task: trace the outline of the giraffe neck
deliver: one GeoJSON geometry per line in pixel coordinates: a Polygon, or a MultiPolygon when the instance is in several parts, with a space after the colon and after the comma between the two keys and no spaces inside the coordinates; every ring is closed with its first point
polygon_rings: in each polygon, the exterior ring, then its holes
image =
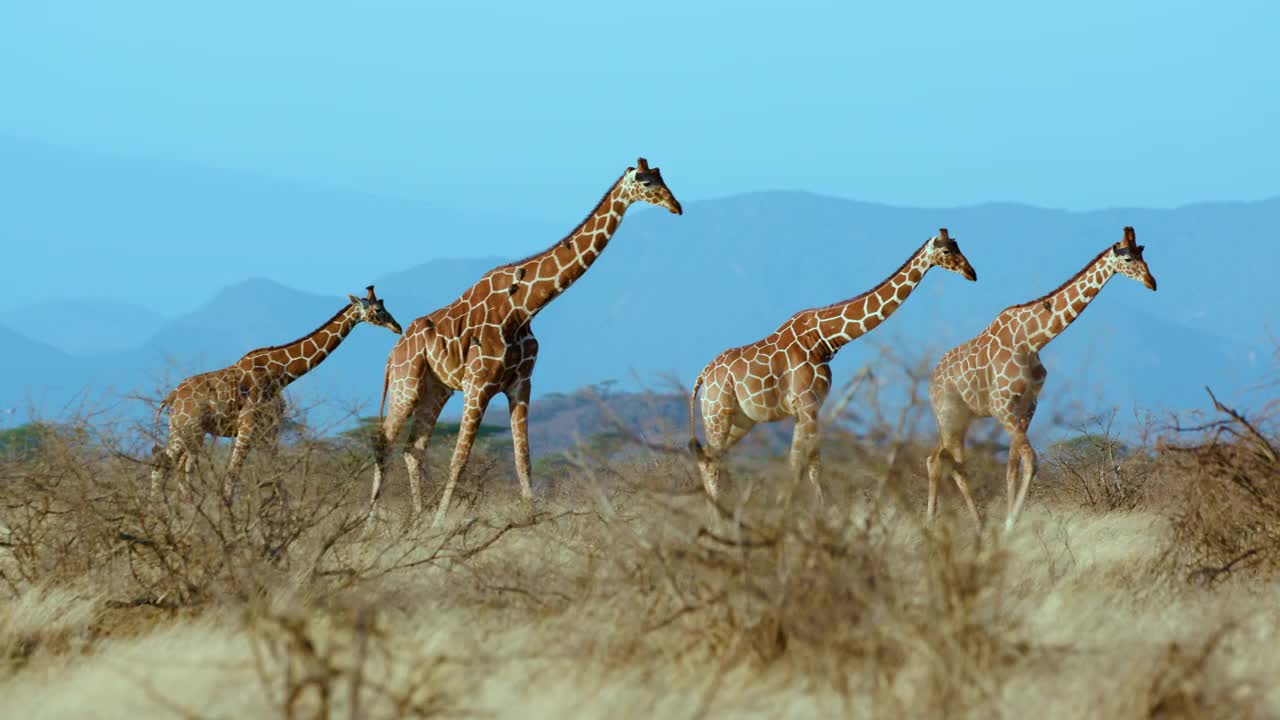
{"type": "Polygon", "coordinates": [[[282,388],[318,365],[335,350],[359,322],[359,315],[355,307],[349,305],[310,334],[287,344],[258,349],[247,353],[237,364],[242,370],[265,369],[271,373],[282,388]]]}
{"type": "Polygon", "coordinates": [[[890,316],[911,293],[931,266],[926,257],[926,250],[930,241],[926,241],[898,270],[871,290],[851,299],[813,310],[817,323],[819,343],[829,354],[833,354],[849,342],[872,330],[890,316]]]}
{"type": "Polygon", "coordinates": [[[511,270],[514,285],[509,287],[513,309],[518,317],[527,321],[584,274],[604,249],[616,230],[631,203],[623,197],[621,177],[610,189],[587,218],[566,237],[544,252],[505,267],[511,270]]]}
{"type": "Polygon", "coordinates": [[[1020,325],[1020,337],[1015,337],[1015,341],[1023,343],[1038,351],[1058,335],[1079,316],[1116,272],[1111,264],[1107,262],[1108,248],[1060,287],[1044,296],[1019,307],[1029,314],[1020,325]]]}

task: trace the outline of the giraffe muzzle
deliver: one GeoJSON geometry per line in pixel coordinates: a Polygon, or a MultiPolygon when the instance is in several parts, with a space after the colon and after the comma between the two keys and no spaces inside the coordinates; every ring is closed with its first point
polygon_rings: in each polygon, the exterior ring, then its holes
{"type": "Polygon", "coordinates": [[[1156,279],[1152,275],[1148,274],[1144,279],[1143,283],[1146,287],[1152,291],[1157,291],[1157,284],[1156,279]]]}

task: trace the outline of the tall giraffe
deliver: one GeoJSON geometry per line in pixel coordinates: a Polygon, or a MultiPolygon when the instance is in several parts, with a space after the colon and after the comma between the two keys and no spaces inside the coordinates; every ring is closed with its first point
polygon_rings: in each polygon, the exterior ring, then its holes
{"type": "Polygon", "coordinates": [[[1005,309],[977,336],[944,354],[932,374],[929,393],[939,433],[939,443],[927,461],[928,477],[927,518],[932,519],[936,511],[938,479],[949,474],[956,483],[977,526],[982,525],[962,471],[966,432],[974,418],[994,417],[1009,435],[1010,443],[1007,471],[1007,510],[1005,531],[1013,528],[1036,468],[1036,455],[1026,436],[1047,372],[1039,359],[1039,351],[1073,322],[1114,274],[1128,276],[1155,292],[1157,284],[1142,256],[1143,246],[1137,245],[1133,227],[1125,227],[1122,241],[1106,248],[1079,272],[1054,291],[1032,301],[1005,309]],[[1014,485],[1021,469],[1021,484],[1015,498],[1014,485]]]}
{"type": "Polygon", "coordinates": [[[155,414],[156,434],[163,410],[169,408],[169,431],[166,445],[154,448],[155,466],[152,472],[152,489],[156,490],[168,471],[176,467],[189,474],[194,462],[194,454],[203,444],[205,435],[236,438],[226,473],[224,492],[228,500],[234,501],[238,488],[238,472],[251,445],[262,440],[275,440],[284,411],[282,389],[320,364],[341,343],[357,324],[365,322],[386,328],[399,335],[401,327],[384,307],[383,300],[376,297],[373,286],[368,286],[366,298],[348,295],[349,303],[316,330],[291,343],[252,350],[229,367],[192,376],[184,380],[162,400],[155,414]]]}
{"type": "Polygon", "coordinates": [[[689,400],[690,448],[694,454],[709,498],[718,498],[724,456],[756,423],[777,421],[789,416],[796,420],[790,452],[790,464],[797,478],[806,474],[819,494],[818,416],[831,386],[830,361],[841,347],[877,327],[901,305],[931,267],[938,266],[976,282],[976,274],[945,227],[916,250],[898,270],[871,290],[846,301],[798,312],[768,336],[752,344],[725,350],[706,366],[695,381],[689,400]],[[695,407],[699,389],[705,385],[700,406],[708,446],[704,449],[696,436],[695,407]]]}
{"type": "Polygon", "coordinates": [[[652,168],[640,157],[636,167],[628,167],[589,215],[571,233],[545,251],[489,271],[454,302],[412,322],[389,354],[384,377],[383,404],[391,402],[375,440],[376,458],[369,513],[373,518],[383,482],[387,452],[408,419],[413,416],[404,455],[415,516],[423,509],[419,482],[427,479],[426,448],[440,412],[453,392],[462,390],[464,397],[463,413],[446,483],[432,524],[437,526],[446,515],[455,485],[468,460],[478,426],[491,399],[500,391],[508,397],[516,467],[523,496],[532,497],[526,419],[538,346],[529,324],[535,315],[587,271],[606,246],[632,203],[646,202],[682,215],[681,205],[666,186],[658,168],[652,168]]]}

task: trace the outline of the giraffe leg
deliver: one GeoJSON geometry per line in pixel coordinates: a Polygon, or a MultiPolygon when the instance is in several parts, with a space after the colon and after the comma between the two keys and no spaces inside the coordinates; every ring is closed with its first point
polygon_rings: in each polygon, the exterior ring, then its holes
{"type": "Polygon", "coordinates": [[[434,427],[443,408],[452,393],[441,383],[429,380],[423,396],[423,400],[415,410],[403,456],[407,471],[413,515],[416,519],[423,512],[422,485],[429,481],[427,458],[427,449],[434,427]]]}
{"type": "Polygon", "coordinates": [[[812,483],[815,491],[817,502],[822,503],[823,493],[818,481],[819,459],[819,430],[816,412],[803,412],[797,417],[794,429],[789,459],[792,472],[797,484],[807,475],[812,483]]]}
{"type": "Polygon", "coordinates": [[[162,487],[173,474],[183,456],[183,450],[179,441],[171,431],[169,441],[162,447],[157,446],[153,451],[153,468],[151,472],[151,492],[153,496],[159,496],[162,487]]]}
{"type": "Polygon", "coordinates": [[[941,477],[949,474],[951,459],[945,448],[944,444],[940,441],[938,445],[928,458],[926,464],[928,479],[928,490],[926,512],[926,523],[932,523],[937,511],[938,484],[941,477]]]}
{"type": "Polygon", "coordinates": [[[467,382],[464,386],[465,404],[455,447],[450,464],[450,474],[442,494],[432,525],[436,527],[440,525],[447,513],[455,487],[468,461],[478,428],[489,402],[496,393],[497,386],[478,379],[473,382],[467,382]]]}
{"type": "Polygon", "coordinates": [[[515,463],[523,497],[528,500],[533,498],[531,478],[528,438],[528,408],[531,391],[531,378],[526,375],[520,375],[506,392],[508,400],[515,463]]]}
{"type": "Polygon", "coordinates": [[[184,440],[183,453],[180,462],[180,489],[187,499],[192,499],[194,495],[192,480],[200,457],[204,452],[205,444],[205,437],[204,433],[199,433],[188,439],[184,440]]]}
{"type": "Polygon", "coordinates": [[[406,377],[397,377],[394,382],[389,381],[389,408],[373,438],[373,452],[375,461],[368,513],[366,520],[367,526],[375,521],[377,514],[377,505],[383,487],[387,464],[387,457],[391,447],[397,440],[405,423],[414,411],[418,401],[418,379],[411,373],[403,373],[406,377]]]}
{"type": "Polygon", "coordinates": [[[255,440],[256,424],[256,417],[253,411],[242,411],[233,443],[232,452],[224,478],[224,485],[223,489],[224,501],[229,505],[234,505],[238,499],[240,484],[240,472],[245,459],[255,440]]]}
{"type": "Polygon", "coordinates": [[[1021,511],[1030,483],[1034,476],[1036,469],[1036,454],[1026,437],[1025,430],[1020,432],[1011,444],[1010,455],[1010,471],[1015,470],[1014,459],[1018,459],[1016,469],[1021,469],[1021,483],[1006,520],[1005,527],[1006,532],[1011,531],[1021,511]]]}
{"type": "MultiPolygon", "coordinates": [[[[287,411],[283,393],[278,393],[259,406],[255,429],[256,435],[253,445],[260,457],[264,455],[270,460],[270,465],[274,466],[280,451],[280,437],[287,411]]],[[[268,471],[275,477],[270,484],[260,482],[257,488],[260,506],[264,508],[273,502],[279,502],[282,510],[287,511],[289,505],[288,494],[284,476],[273,467],[268,471]],[[264,497],[264,491],[269,489],[272,495],[264,497]]]]}
{"type": "Polygon", "coordinates": [[[942,479],[949,476],[960,492],[977,530],[981,532],[981,520],[969,490],[964,472],[965,450],[965,440],[973,416],[958,393],[944,386],[930,385],[930,397],[939,434],[938,445],[928,459],[927,464],[929,486],[926,513],[926,522],[932,522],[938,511],[938,486],[942,479]]]}
{"type": "Polygon", "coordinates": [[[725,409],[721,409],[712,415],[704,416],[705,437],[707,445],[696,458],[697,464],[708,498],[714,501],[718,499],[721,481],[725,479],[727,474],[724,465],[724,457],[730,449],[748,433],[752,425],[748,423],[735,424],[732,411],[725,409]]]}
{"type": "Polygon", "coordinates": [[[982,528],[982,523],[974,502],[968,488],[968,484],[962,472],[958,468],[952,470],[951,475],[965,502],[968,510],[974,522],[975,530],[980,533],[982,528]]]}

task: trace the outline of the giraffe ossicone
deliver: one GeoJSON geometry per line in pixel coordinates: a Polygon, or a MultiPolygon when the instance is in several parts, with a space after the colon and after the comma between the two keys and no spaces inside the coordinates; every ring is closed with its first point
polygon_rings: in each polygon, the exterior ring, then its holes
{"type": "Polygon", "coordinates": [[[1047,374],[1038,352],[1077,318],[1108,281],[1117,274],[1136,280],[1154,292],[1158,286],[1146,263],[1132,227],[1125,227],[1121,241],[1107,247],[1079,272],[1055,290],[1031,301],[1004,309],[979,335],[943,354],[930,380],[929,395],[939,433],[938,444],[928,459],[928,497],[925,517],[931,520],[937,511],[937,483],[946,476],[955,482],[977,527],[982,524],[963,472],[965,437],[973,419],[993,416],[1009,435],[1010,445],[1006,476],[1007,509],[1005,531],[1013,529],[1036,469],[1036,455],[1026,436],[1047,374]]]}
{"type": "Polygon", "coordinates": [[[229,367],[188,377],[167,394],[156,409],[154,433],[158,441],[160,417],[165,410],[170,411],[166,445],[153,448],[154,466],[151,476],[152,490],[156,492],[169,473],[176,469],[187,476],[193,470],[196,452],[203,446],[205,435],[235,438],[232,453],[225,475],[224,494],[228,502],[234,502],[238,489],[238,472],[249,450],[255,443],[275,441],[285,409],[282,391],[288,385],[317,366],[336,349],[356,325],[362,322],[384,327],[399,335],[401,328],[369,285],[364,298],[348,295],[349,302],[329,320],[312,332],[290,343],[251,350],[229,367]]]}
{"type": "Polygon", "coordinates": [[[422,511],[421,485],[427,478],[426,447],[443,406],[455,391],[463,392],[463,413],[449,471],[432,524],[439,524],[447,512],[458,479],[467,463],[478,427],[491,399],[500,392],[508,397],[515,463],[523,496],[533,497],[526,426],[532,374],[539,348],[529,324],[539,312],[574,282],[598,259],[632,203],[645,202],[682,215],[683,209],[665,183],[659,170],[642,157],[622,174],[588,216],[564,238],[542,252],[487,272],[454,302],[412,322],[391,351],[385,369],[382,406],[387,410],[375,439],[375,465],[368,516],[373,519],[384,482],[387,454],[407,422],[410,434],[404,452],[414,515],[422,511]]]}
{"type": "Polygon", "coordinates": [[[793,417],[796,421],[789,458],[796,477],[806,476],[821,495],[818,416],[832,384],[829,363],[841,347],[877,327],[896,310],[933,266],[941,267],[976,282],[977,274],[945,227],[916,250],[898,270],[869,291],[848,300],[795,313],[775,331],[757,342],[723,351],[699,373],[689,398],[690,448],[695,457],[708,497],[717,499],[724,473],[723,457],[755,424],[793,417]],[[705,430],[706,448],[697,440],[696,419],[700,414],[705,430]],[[700,387],[702,391],[700,413],[697,400],[700,387]]]}

